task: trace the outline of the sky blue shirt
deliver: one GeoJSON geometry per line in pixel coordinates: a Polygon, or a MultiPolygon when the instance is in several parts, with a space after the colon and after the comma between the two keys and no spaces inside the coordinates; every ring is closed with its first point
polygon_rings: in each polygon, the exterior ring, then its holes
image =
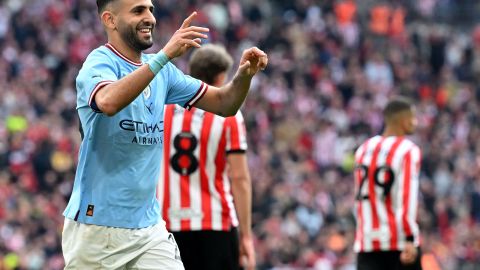
{"type": "MultiPolygon", "coordinates": [[[[65,216],[83,223],[125,228],[144,228],[160,222],[160,213],[155,193],[160,168],[163,144],[163,112],[165,104],[179,104],[183,106],[191,105],[192,100],[197,100],[204,87],[202,82],[184,74],[169,62],[156,76],[145,90],[129,105],[112,117],[100,112],[93,99],[96,92],[104,86],[120,79],[137,69],[141,64],[130,61],[117,52],[111,45],[107,44],[92,51],[83,65],[76,80],[77,96],[77,110],[80,118],[83,137],[79,152],[79,160],[71,198],[64,212],[65,216]]],[[[142,62],[146,62],[152,55],[142,54],[142,62]]]]}

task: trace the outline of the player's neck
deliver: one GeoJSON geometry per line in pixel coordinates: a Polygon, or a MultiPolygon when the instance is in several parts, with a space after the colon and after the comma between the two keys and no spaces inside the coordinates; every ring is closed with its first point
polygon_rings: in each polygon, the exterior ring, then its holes
{"type": "Polygon", "coordinates": [[[141,62],[141,51],[139,52],[134,50],[126,44],[117,38],[115,37],[109,37],[108,42],[111,45],[120,53],[129,60],[137,63],[141,62]]]}
{"type": "Polygon", "coordinates": [[[387,125],[384,132],[383,132],[382,136],[387,137],[395,136],[400,137],[405,135],[405,133],[402,129],[398,127],[394,127],[390,126],[387,125]]]}

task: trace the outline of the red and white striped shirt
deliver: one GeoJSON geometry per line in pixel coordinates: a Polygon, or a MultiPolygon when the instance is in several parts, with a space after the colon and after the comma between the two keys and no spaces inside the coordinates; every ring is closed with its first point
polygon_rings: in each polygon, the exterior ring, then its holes
{"type": "Polygon", "coordinates": [[[157,194],[162,212],[162,216],[166,222],[167,229],[171,231],[193,231],[204,230],[227,231],[238,226],[238,221],[231,191],[231,185],[226,172],[227,163],[226,154],[233,152],[244,152],[247,148],[245,129],[243,117],[239,111],[235,116],[225,118],[199,109],[193,108],[189,111],[177,105],[167,105],[165,109],[164,128],[164,152],[157,194]]]}
{"type": "Polygon", "coordinates": [[[357,226],[354,248],[355,252],[390,251],[403,250],[407,240],[413,240],[415,245],[419,246],[419,228],[416,222],[421,154],[419,147],[409,140],[403,137],[390,137],[376,136],[371,138],[359,147],[355,154],[355,168],[354,172],[355,188],[355,206],[357,226]]]}

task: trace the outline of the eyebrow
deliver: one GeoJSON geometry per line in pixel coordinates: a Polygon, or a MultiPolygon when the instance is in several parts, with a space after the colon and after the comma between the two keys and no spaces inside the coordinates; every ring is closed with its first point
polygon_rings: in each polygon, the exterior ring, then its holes
{"type": "Polygon", "coordinates": [[[152,5],[136,5],[138,6],[134,6],[130,11],[131,12],[140,11],[144,11],[142,10],[149,9],[152,13],[154,10],[154,6],[152,5]]]}

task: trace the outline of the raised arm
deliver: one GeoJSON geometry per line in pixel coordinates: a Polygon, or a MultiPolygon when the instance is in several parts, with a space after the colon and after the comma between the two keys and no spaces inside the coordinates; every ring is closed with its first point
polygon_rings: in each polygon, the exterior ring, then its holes
{"type": "Polygon", "coordinates": [[[255,47],[243,51],[239,67],[233,79],[228,83],[226,85],[219,88],[213,86],[209,86],[209,89],[201,99],[197,102],[195,106],[201,109],[223,116],[231,116],[235,115],[245,99],[248,93],[253,76],[260,70],[265,69],[268,63],[268,57],[263,51],[255,47]]]}
{"type": "Polygon", "coordinates": [[[193,12],[188,18],[186,18],[180,28],[176,31],[172,37],[162,50],[149,60],[149,62],[126,76],[99,89],[94,98],[97,106],[105,115],[112,116],[130,104],[150,83],[158,72],[172,59],[182,55],[189,49],[193,47],[200,47],[201,38],[208,38],[205,34],[210,29],[201,27],[189,26],[197,13],[193,12]]]}

